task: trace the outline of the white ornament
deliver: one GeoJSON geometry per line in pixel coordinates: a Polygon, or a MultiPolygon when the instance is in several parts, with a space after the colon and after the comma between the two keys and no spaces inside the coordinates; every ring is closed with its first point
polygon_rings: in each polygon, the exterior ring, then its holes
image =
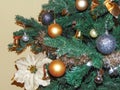
{"type": "Polygon", "coordinates": [[[112,74],[114,71],[115,70],[111,67],[109,71],[109,74],[112,74]]]}
{"type": "Polygon", "coordinates": [[[93,29],[90,31],[90,35],[92,38],[96,38],[98,35],[95,29],[93,29]]]}
{"type": "Polygon", "coordinates": [[[26,42],[29,41],[29,37],[24,31],[24,35],[22,36],[22,40],[26,42]]]}
{"type": "Polygon", "coordinates": [[[91,65],[92,67],[92,61],[90,61],[85,64],[90,67],[91,65]]]}
{"type": "MultiPolygon", "coordinates": [[[[26,90],[35,90],[40,86],[38,85],[46,86],[50,84],[50,79],[44,80],[42,79],[44,75],[43,69],[43,65],[47,63],[51,63],[49,62],[53,61],[49,59],[42,53],[39,54],[35,56],[30,56],[29,54],[27,58],[23,58],[19,59],[15,62],[18,69],[18,70],[15,74],[13,79],[18,82],[20,83],[24,83],[24,86],[26,90]]],[[[48,75],[47,72],[46,74],[48,75]]]]}

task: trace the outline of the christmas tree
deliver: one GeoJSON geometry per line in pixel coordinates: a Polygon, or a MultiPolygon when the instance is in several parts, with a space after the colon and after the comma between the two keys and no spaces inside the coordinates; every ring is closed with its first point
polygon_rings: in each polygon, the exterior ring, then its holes
{"type": "Polygon", "coordinates": [[[23,17],[24,16],[17,15],[15,19],[17,25],[21,26],[23,29],[20,30],[13,33],[13,42],[8,45],[9,51],[16,51],[18,54],[23,52],[28,46],[31,47],[31,51],[36,55],[34,56],[29,56],[26,58],[22,58],[16,61],[16,66],[18,71],[15,74],[13,80],[19,83],[23,83],[26,90],[111,90],[115,89],[116,90],[120,90],[120,50],[119,52],[120,46],[120,6],[120,0],[49,0],[48,4],[42,5],[42,10],[39,14],[38,21],[33,18],[28,19],[23,17]]]}

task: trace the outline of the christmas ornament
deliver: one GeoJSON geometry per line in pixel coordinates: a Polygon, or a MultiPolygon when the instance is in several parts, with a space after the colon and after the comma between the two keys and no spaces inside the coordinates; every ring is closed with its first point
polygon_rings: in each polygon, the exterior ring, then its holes
{"type": "Polygon", "coordinates": [[[49,25],[52,21],[53,23],[54,17],[53,12],[49,11],[50,12],[46,11],[43,10],[40,14],[38,19],[40,19],[38,20],[42,22],[42,24],[47,25],[49,25]]]}
{"type": "Polygon", "coordinates": [[[109,55],[105,55],[103,59],[104,65],[106,68],[114,67],[112,68],[114,68],[119,66],[120,64],[120,52],[118,51],[116,52],[114,52],[109,55]]]}
{"type": "Polygon", "coordinates": [[[90,67],[92,66],[92,61],[90,61],[85,64],[90,67]]]}
{"type": "Polygon", "coordinates": [[[98,75],[97,77],[96,75],[95,81],[97,84],[101,84],[103,82],[103,78],[102,77],[98,75]]]}
{"type": "Polygon", "coordinates": [[[104,72],[101,68],[100,71],[97,72],[97,76],[95,77],[95,81],[97,84],[101,84],[103,81],[103,77],[102,77],[104,73],[104,72]]]}
{"type": "Polygon", "coordinates": [[[50,24],[48,27],[48,35],[53,38],[54,38],[61,35],[62,33],[62,27],[58,24],[54,23],[56,24],[50,24]]]}
{"type": "Polygon", "coordinates": [[[109,71],[109,75],[112,76],[117,76],[118,74],[117,67],[114,68],[110,67],[109,71]]]}
{"type": "Polygon", "coordinates": [[[118,4],[114,2],[112,1],[114,0],[105,0],[104,3],[104,4],[110,13],[116,18],[118,18],[118,17],[120,14],[120,8],[118,4]]]}
{"type": "Polygon", "coordinates": [[[88,1],[86,0],[76,0],[76,4],[75,2],[76,6],[76,7],[79,11],[83,11],[87,9],[88,5],[88,1]]]}
{"type": "Polygon", "coordinates": [[[64,63],[60,60],[53,60],[50,64],[48,70],[49,68],[49,72],[52,76],[56,77],[60,77],[63,76],[66,70],[66,67],[64,63]]]}
{"type": "MultiPolygon", "coordinates": [[[[17,71],[14,76],[13,80],[15,80],[15,81],[20,83],[24,83],[24,86],[26,90],[35,90],[40,86],[38,85],[46,86],[50,84],[50,79],[46,78],[48,79],[43,79],[44,74],[43,70],[44,68],[42,67],[46,64],[51,62],[52,60],[46,57],[46,55],[42,53],[36,55],[35,56],[29,55],[27,56],[29,57],[23,58],[18,59],[15,63],[17,67],[18,70],[17,71]]],[[[48,73],[46,73],[46,76],[48,76],[48,73]]]]}
{"type": "Polygon", "coordinates": [[[97,0],[92,0],[91,9],[92,12],[99,4],[99,1],[97,0]]]}
{"type": "Polygon", "coordinates": [[[22,40],[25,42],[29,41],[29,37],[24,31],[24,35],[22,36],[22,40]]]}
{"type": "Polygon", "coordinates": [[[81,36],[81,31],[79,31],[77,30],[75,34],[76,39],[77,38],[80,38],[81,36]]]}
{"type": "Polygon", "coordinates": [[[104,34],[99,37],[98,38],[96,41],[96,45],[98,50],[103,54],[109,54],[113,52],[115,50],[116,46],[116,41],[114,37],[111,35],[106,33],[104,34]]]}
{"type": "Polygon", "coordinates": [[[90,35],[92,38],[96,38],[98,36],[96,31],[97,30],[93,29],[90,31],[90,35]]]}

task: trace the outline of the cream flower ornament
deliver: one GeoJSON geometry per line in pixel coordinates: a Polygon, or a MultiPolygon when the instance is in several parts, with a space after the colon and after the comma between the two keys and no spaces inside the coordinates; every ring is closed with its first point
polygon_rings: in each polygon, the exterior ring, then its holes
{"type": "Polygon", "coordinates": [[[15,74],[14,78],[13,79],[18,82],[20,83],[24,83],[24,86],[26,90],[36,90],[39,86],[40,85],[46,86],[50,84],[50,79],[43,79],[44,74],[43,69],[44,71],[43,66],[47,63],[49,63],[53,60],[51,60],[48,58],[47,58],[45,54],[41,53],[35,56],[28,55],[27,58],[23,58],[19,59],[15,62],[16,65],[18,70],[17,71],[15,74]]]}

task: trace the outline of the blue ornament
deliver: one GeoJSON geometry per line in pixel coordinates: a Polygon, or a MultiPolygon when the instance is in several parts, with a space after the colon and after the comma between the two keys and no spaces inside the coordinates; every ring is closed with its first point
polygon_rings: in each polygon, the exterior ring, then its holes
{"type": "Polygon", "coordinates": [[[96,44],[98,51],[102,53],[103,54],[110,54],[111,53],[115,50],[116,46],[116,41],[114,37],[112,35],[108,34],[104,34],[99,37],[98,38],[96,41],[96,44]]]}
{"type": "Polygon", "coordinates": [[[42,24],[47,25],[49,25],[52,21],[53,23],[54,18],[52,13],[51,12],[47,12],[43,14],[42,17],[42,24]]]}

